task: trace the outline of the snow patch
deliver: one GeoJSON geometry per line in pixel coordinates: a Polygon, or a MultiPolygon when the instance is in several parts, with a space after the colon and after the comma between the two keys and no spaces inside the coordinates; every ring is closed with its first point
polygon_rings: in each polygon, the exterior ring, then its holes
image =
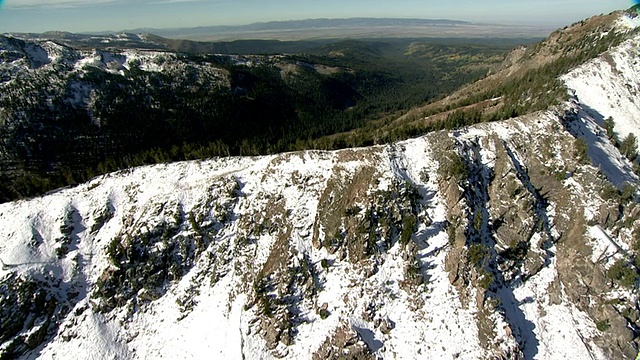
{"type": "Polygon", "coordinates": [[[640,134],[640,104],[637,100],[640,92],[640,35],[636,35],[601,57],[592,60],[580,66],[560,78],[576,95],[580,103],[584,105],[586,113],[597,123],[601,126],[605,118],[612,117],[615,123],[615,130],[622,141],[629,133],[640,134]]]}

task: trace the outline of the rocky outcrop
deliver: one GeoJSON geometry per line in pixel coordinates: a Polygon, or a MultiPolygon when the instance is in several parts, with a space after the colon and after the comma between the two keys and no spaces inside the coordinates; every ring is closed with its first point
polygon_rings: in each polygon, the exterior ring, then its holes
{"type": "Polygon", "coordinates": [[[309,151],[254,158],[226,158],[144,167],[98,177],[88,183],[34,199],[0,205],[0,306],[0,353],[2,357],[77,357],[82,354],[121,359],[154,358],[296,359],[491,358],[519,359],[546,358],[635,358],[640,333],[637,291],[640,223],[637,192],[617,180],[622,176],[630,186],[637,186],[638,175],[605,135],[584,104],[575,99],[554,109],[511,120],[434,133],[391,145],[331,152],[309,151]],[[575,156],[580,149],[588,156],[575,156]]]}

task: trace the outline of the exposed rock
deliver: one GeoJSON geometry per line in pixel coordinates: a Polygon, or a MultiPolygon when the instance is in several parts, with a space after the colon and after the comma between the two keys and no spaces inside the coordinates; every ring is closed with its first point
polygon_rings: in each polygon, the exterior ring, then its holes
{"type": "Polygon", "coordinates": [[[466,265],[466,253],[465,249],[452,249],[447,255],[445,265],[445,269],[448,273],[449,280],[451,284],[457,287],[465,286],[468,282],[467,278],[468,270],[469,270],[466,265]]]}
{"type": "Polygon", "coordinates": [[[609,202],[602,204],[599,209],[599,213],[598,222],[602,227],[607,228],[612,228],[615,224],[618,219],[619,215],[619,208],[617,204],[613,204],[609,202]]]}
{"type": "Polygon", "coordinates": [[[31,333],[25,340],[25,344],[31,349],[34,349],[41,345],[45,339],[47,335],[49,326],[49,320],[47,319],[41,324],[34,327],[31,333]]]}
{"type": "MultiPolygon", "coordinates": [[[[635,290],[616,285],[607,271],[618,260],[633,281],[637,206],[628,198],[622,214],[613,202],[603,207],[600,192],[603,181],[598,168],[575,160],[576,135],[597,143],[601,160],[619,154],[609,140],[596,134],[599,125],[576,98],[549,110],[501,122],[484,123],[454,131],[442,131],[394,144],[332,152],[322,151],[295,152],[256,158],[225,158],[149,166],[96,178],[92,182],[37,198],[0,206],[0,256],[3,266],[0,285],[1,357],[72,357],[91,348],[99,358],[207,358],[310,358],[316,359],[433,358],[492,358],[519,359],[536,351],[537,357],[568,358],[589,354],[594,357],[631,358],[638,340],[632,330],[640,317],[635,290]],[[593,254],[611,246],[608,236],[623,248],[595,262],[593,254]],[[591,232],[595,220],[611,226],[600,239],[591,232]],[[572,331],[544,331],[568,325],[572,331]],[[166,318],[166,313],[179,315],[179,321],[166,318]],[[446,168],[448,158],[457,168],[446,168]]],[[[630,168],[611,165],[619,175],[633,178],[630,168]]],[[[502,111],[503,100],[496,100],[496,111],[502,111]]]]}
{"type": "Polygon", "coordinates": [[[347,325],[343,324],[334,332],[332,336],[327,338],[321,346],[313,355],[313,360],[342,359],[372,360],[377,358],[372,354],[371,354],[365,344],[358,340],[359,338],[358,334],[347,325]]]}
{"type": "Polygon", "coordinates": [[[146,289],[141,290],[139,294],[138,295],[139,298],[146,301],[154,301],[159,299],[162,295],[161,293],[154,290],[146,289]]]}
{"type": "Polygon", "coordinates": [[[381,323],[379,326],[381,332],[388,335],[395,327],[395,323],[388,318],[385,318],[381,323]]]}

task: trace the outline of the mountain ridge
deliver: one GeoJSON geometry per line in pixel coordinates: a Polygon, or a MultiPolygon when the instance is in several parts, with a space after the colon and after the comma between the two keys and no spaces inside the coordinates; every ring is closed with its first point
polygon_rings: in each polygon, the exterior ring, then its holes
{"type": "MultiPolygon", "coordinates": [[[[597,57],[578,65],[559,79],[571,92],[555,106],[506,120],[458,127],[384,145],[329,151],[302,151],[258,157],[230,157],[139,167],[103,175],[81,185],[38,198],[0,204],[0,281],[1,351],[3,357],[45,358],[94,356],[128,359],[159,358],[242,358],[383,359],[423,357],[477,359],[636,358],[640,336],[638,305],[640,230],[639,176],[603,122],[605,116],[613,116],[615,133],[640,133],[632,112],[612,111],[619,102],[638,106],[635,86],[640,83],[637,61],[639,34],[628,33],[628,38],[597,57]]],[[[639,26],[637,19],[614,17],[622,32],[639,26]]]]}
{"type": "MultiPolygon", "coordinates": [[[[4,130],[0,135],[2,169],[2,198],[17,198],[90,178],[96,174],[150,162],[199,158],[217,155],[270,153],[307,147],[306,140],[324,134],[351,129],[380,114],[401,109],[447,93],[465,82],[482,77],[490,67],[498,65],[511,43],[491,42],[475,44],[421,40],[340,41],[328,44],[311,42],[303,44],[309,53],[289,54],[271,53],[265,47],[284,48],[290,44],[268,42],[245,42],[220,44],[218,54],[170,52],[153,37],[120,34],[106,37],[91,37],[69,42],[40,39],[34,40],[0,36],[0,88],[0,121],[4,130]],[[260,49],[267,54],[232,54],[238,50],[260,49]],[[407,53],[406,48],[417,44],[421,46],[419,53],[407,53]],[[438,79],[435,83],[416,79],[438,79]]],[[[191,47],[181,42],[178,46],[191,47]]]]}
{"type": "MultiPolygon", "coordinates": [[[[602,334],[623,334],[615,317],[608,317],[612,327],[608,333],[597,332],[594,322],[584,320],[585,310],[568,310],[570,291],[578,291],[570,273],[564,272],[566,292],[556,293],[560,300],[550,300],[535,287],[553,286],[554,264],[565,256],[559,248],[576,239],[562,230],[572,222],[561,221],[566,205],[559,205],[568,190],[575,202],[585,191],[598,200],[601,195],[585,181],[596,174],[596,167],[577,165],[582,174],[569,177],[565,186],[542,185],[540,192],[552,190],[547,211],[554,241],[546,247],[536,231],[529,255],[525,256],[525,285],[515,285],[516,299],[545,308],[551,318],[534,318],[528,305],[506,311],[506,318],[492,318],[496,323],[485,341],[473,335],[484,331],[472,309],[494,306],[481,289],[506,286],[482,283],[487,274],[476,275],[472,261],[468,270],[454,268],[468,256],[462,235],[465,219],[452,214],[474,206],[477,200],[466,198],[465,182],[443,172],[449,159],[446,148],[446,142],[457,143],[466,163],[465,146],[478,146],[486,164],[496,160],[495,171],[508,177],[491,185],[491,218],[513,205],[499,204],[503,195],[492,193],[505,184],[517,184],[517,169],[528,169],[533,189],[548,181],[532,172],[540,165],[516,148],[516,140],[534,133],[551,135],[570,154],[574,137],[566,133],[555,135],[550,129],[560,124],[558,114],[548,113],[492,124],[477,125],[459,133],[439,133],[389,146],[329,152],[302,152],[258,158],[235,158],[152,166],[100,177],[76,189],[69,189],[36,200],[0,205],[3,232],[15,231],[8,222],[29,224],[38,240],[27,241],[25,232],[16,232],[2,248],[3,275],[35,272],[47,258],[58,258],[46,266],[70,283],[69,292],[88,295],[74,299],[67,295],[74,313],[66,315],[55,341],[33,354],[74,356],[79,351],[126,358],[167,356],[198,357],[213,353],[229,358],[296,357],[325,352],[374,353],[379,357],[415,356],[417,351],[438,356],[480,357],[497,351],[505,356],[545,357],[588,355],[605,358],[622,354],[599,340],[602,334]],[[175,252],[178,269],[166,272],[174,280],[160,285],[128,285],[128,267],[145,275],[146,262],[153,264],[161,259],[150,253],[137,261],[125,252],[128,246],[175,252]],[[584,328],[568,344],[564,327],[551,331],[560,316],[584,328]],[[394,226],[373,222],[378,240],[366,246],[368,216],[377,212],[394,226]],[[331,328],[346,332],[356,343],[329,340],[336,348],[322,346],[317,340],[331,335],[331,328]],[[333,239],[329,236],[336,212],[345,234],[333,239]],[[506,142],[507,153],[491,155],[491,141],[506,142]],[[514,161],[513,170],[498,170],[511,151],[514,161]],[[559,254],[546,265],[535,258],[550,252],[559,254]],[[259,295],[262,275],[270,279],[266,295],[259,295]],[[176,334],[187,332],[190,341],[177,343],[176,334]],[[405,345],[406,338],[420,340],[423,345],[405,345]],[[414,306],[423,309],[424,315],[409,315],[414,306]],[[212,321],[227,324],[216,330],[209,327],[212,321]],[[145,179],[154,179],[155,187],[144,187],[145,179]],[[421,331],[438,335],[425,341],[421,331]],[[527,322],[535,322],[537,331],[527,330],[527,322]],[[406,226],[415,215],[416,228],[406,226]],[[290,179],[290,186],[281,186],[281,179],[290,179]],[[549,301],[565,305],[546,308],[549,301]],[[361,291],[357,279],[366,278],[361,291]],[[113,294],[110,286],[124,287],[113,294]],[[462,282],[466,270],[473,276],[462,282]],[[406,230],[412,235],[403,241],[406,230]],[[451,317],[459,324],[452,328],[451,317]],[[416,316],[424,320],[408,321],[416,316]]],[[[588,229],[608,229],[605,215],[612,203],[600,200],[586,205],[597,223],[588,229]]],[[[501,243],[513,235],[509,231],[526,231],[530,225],[515,228],[512,218],[495,233],[501,243]]],[[[598,235],[595,244],[615,257],[615,249],[606,243],[609,236],[621,247],[628,243],[612,235],[598,235]]],[[[40,334],[52,324],[45,323],[31,334],[40,334]]],[[[614,288],[616,296],[628,296],[624,288],[614,288]]],[[[639,210],[632,203],[623,218],[639,210]]],[[[41,335],[27,335],[27,345],[41,335]]],[[[512,295],[502,294],[503,302],[512,295]]]]}
{"type": "Polygon", "coordinates": [[[115,36],[120,34],[143,35],[153,35],[174,40],[210,41],[267,40],[292,41],[324,41],[340,39],[369,38],[439,38],[444,34],[451,38],[513,38],[534,39],[546,37],[554,28],[541,26],[522,26],[476,23],[458,20],[403,18],[352,18],[336,19],[320,18],[314,19],[264,22],[245,25],[231,25],[203,26],[184,28],[142,28],[113,31],[74,33],[62,31],[49,31],[41,34],[29,33],[14,33],[4,34],[24,38],[46,38],[51,37],[66,40],[103,36],[115,36]]]}
{"type": "Polygon", "coordinates": [[[356,18],[334,19],[319,18],[315,19],[263,22],[245,25],[225,26],[202,26],[190,28],[160,29],[141,29],[125,30],[125,32],[144,33],[151,33],[161,36],[179,39],[201,40],[272,39],[299,39],[348,38],[380,37],[380,33],[386,33],[388,37],[418,37],[422,36],[437,37],[439,33],[445,32],[454,37],[514,37],[515,32],[522,37],[538,37],[547,35],[550,30],[544,27],[519,27],[496,24],[482,24],[456,20],[438,19],[392,18],[356,18]]]}
{"type": "Polygon", "coordinates": [[[191,30],[199,32],[203,30],[217,31],[242,30],[251,30],[255,31],[266,30],[289,30],[325,27],[354,26],[380,26],[403,25],[468,25],[472,22],[455,20],[441,19],[396,18],[377,18],[356,17],[352,18],[314,18],[298,20],[260,22],[243,25],[229,25],[207,26],[201,26],[190,28],[158,29],[151,29],[143,28],[123,31],[133,33],[150,32],[146,30],[163,31],[180,31],[191,30]]]}

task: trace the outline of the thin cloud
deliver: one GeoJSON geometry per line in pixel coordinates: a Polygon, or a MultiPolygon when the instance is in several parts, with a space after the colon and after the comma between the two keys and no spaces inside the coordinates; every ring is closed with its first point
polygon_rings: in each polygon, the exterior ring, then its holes
{"type": "MultiPolygon", "coordinates": [[[[136,0],[132,1],[116,0],[8,0],[5,5],[6,8],[11,9],[40,9],[63,8],[70,8],[83,7],[116,3],[124,4],[134,2],[152,4],[171,4],[182,3],[205,2],[205,0],[136,0]]],[[[214,4],[218,4],[226,1],[206,1],[214,4]]]]}
{"type": "Polygon", "coordinates": [[[12,1],[10,0],[5,3],[5,8],[10,9],[40,9],[63,8],[71,8],[105,4],[122,2],[122,0],[52,0],[16,0],[12,1]]]}
{"type": "Polygon", "coordinates": [[[151,4],[166,4],[183,3],[198,2],[202,2],[202,0],[160,0],[156,1],[150,1],[151,4]]]}

